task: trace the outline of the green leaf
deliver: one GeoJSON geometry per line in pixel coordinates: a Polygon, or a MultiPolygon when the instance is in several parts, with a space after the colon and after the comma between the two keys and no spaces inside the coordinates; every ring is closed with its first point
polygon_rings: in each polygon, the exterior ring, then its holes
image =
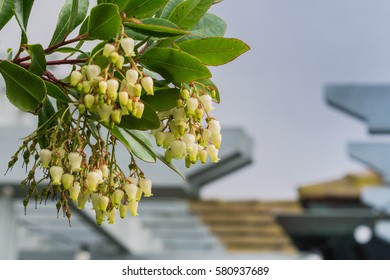
{"type": "Polygon", "coordinates": [[[8,61],[2,61],[0,64],[0,72],[5,80],[6,86],[6,94],[11,103],[21,110],[27,112],[36,113],[40,106],[46,95],[47,91],[45,84],[43,80],[37,76],[29,72],[23,68],[8,61]]]}
{"type": "Polygon", "coordinates": [[[138,119],[131,115],[123,116],[121,122],[119,126],[123,128],[129,129],[144,130],[155,129],[159,127],[160,127],[160,120],[153,107],[148,104],[149,103],[143,102],[145,107],[144,106],[144,111],[141,119],[138,119]]]}
{"type": "MultiPolygon", "coordinates": [[[[52,117],[54,116],[56,112],[51,102],[48,98],[46,98],[43,103],[43,105],[39,112],[38,117],[38,127],[39,127],[46,124],[49,128],[56,124],[56,119],[52,117]]],[[[50,141],[49,137],[40,137],[39,140],[40,147],[43,148],[48,147],[50,143],[50,141]]]]}
{"type": "Polygon", "coordinates": [[[13,14],[12,8],[10,0],[0,0],[0,30],[6,25],[11,18],[12,18],[13,14]]]}
{"type": "Polygon", "coordinates": [[[150,136],[149,138],[146,134],[145,136],[145,132],[136,130],[127,130],[134,138],[138,138],[140,141],[141,142],[150,148],[153,149],[153,145],[151,141],[150,140],[150,136]]]}
{"type": "Polygon", "coordinates": [[[89,4],[89,0],[67,0],[60,11],[56,27],[53,36],[49,45],[50,46],[57,44],[63,41],[76,27],[82,23],[85,18],[88,11],[89,4]]]}
{"type": "Polygon", "coordinates": [[[94,7],[91,11],[89,19],[88,28],[88,39],[109,40],[116,36],[119,32],[121,25],[121,17],[119,13],[118,6],[114,4],[103,3],[105,4],[100,4],[94,7]]]}
{"type": "Polygon", "coordinates": [[[189,82],[195,80],[210,78],[211,74],[208,68],[201,63],[198,59],[184,52],[182,52],[176,49],[154,47],[144,53],[140,58],[141,63],[151,70],[156,72],[166,79],[170,81],[179,83],[184,82],[189,82]]]}
{"type": "Polygon", "coordinates": [[[185,177],[180,171],[172,162],[168,163],[165,158],[165,156],[159,153],[156,153],[156,157],[167,166],[179,175],[184,179],[185,179],[185,177]]]}
{"type": "Polygon", "coordinates": [[[38,76],[41,76],[46,70],[46,60],[44,50],[41,44],[35,44],[33,45],[28,45],[28,52],[31,58],[31,64],[29,68],[29,71],[38,76]]]}
{"type": "Polygon", "coordinates": [[[226,31],[227,25],[225,21],[219,17],[213,14],[209,13],[206,13],[202,18],[193,28],[191,31],[192,34],[195,35],[202,37],[212,37],[216,36],[223,37],[226,31]]]}
{"type": "Polygon", "coordinates": [[[124,9],[122,9],[127,15],[127,17],[140,18],[144,18],[152,16],[165,5],[168,1],[169,0],[130,0],[129,2],[124,9]]]}
{"type": "Polygon", "coordinates": [[[22,34],[21,45],[26,44],[28,40],[27,37],[27,28],[28,22],[32,7],[34,3],[34,0],[10,0],[10,1],[12,5],[12,9],[16,19],[22,31],[22,34]]]}
{"type": "Polygon", "coordinates": [[[137,157],[142,160],[146,162],[152,162],[152,163],[156,162],[156,157],[152,150],[139,139],[135,137],[132,133],[124,129],[117,126],[112,127],[114,128],[108,128],[111,133],[126,147],[129,152],[134,154],[137,157]]]}
{"type": "Polygon", "coordinates": [[[66,93],[56,85],[50,82],[46,81],[44,81],[47,89],[47,94],[55,99],[63,102],[68,103],[71,101],[66,93]]]}
{"type": "MultiPolygon", "coordinates": [[[[138,24],[132,22],[124,23],[124,26],[134,31],[148,36],[161,38],[179,36],[189,34],[189,32],[175,28],[154,24],[146,24],[144,20],[143,23],[138,24]]],[[[163,21],[167,21],[168,20],[160,19],[154,19],[159,22],[163,21]]]]}
{"type": "Polygon", "coordinates": [[[128,4],[130,0],[107,0],[106,3],[112,3],[117,5],[120,11],[124,11],[123,10],[128,4]]]}
{"type": "Polygon", "coordinates": [[[156,91],[155,91],[153,96],[145,95],[142,96],[142,100],[146,102],[154,108],[158,112],[170,110],[176,106],[178,97],[180,93],[180,90],[175,88],[171,88],[169,89],[164,89],[156,91]]]}
{"type": "Polygon", "coordinates": [[[171,13],[178,4],[184,1],[185,0],[169,0],[168,2],[163,9],[160,16],[162,18],[168,18],[171,13]]]}
{"type": "Polygon", "coordinates": [[[188,30],[195,26],[199,21],[206,13],[212,5],[214,0],[186,0],[176,6],[171,13],[168,18],[171,21],[175,23],[180,27],[186,30],[188,30]]]}
{"type": "Polygon", "coordinates": [[[250,49],[245,43],[238,39],[233,38],[215,37],[208,37],[210,38],[197,39],[193,39],[184,41],[177,44],[179,48],[183,51],[188,53],[196,57],[200,60],[207,65],[216,66],[228,63],[250,49]]]}

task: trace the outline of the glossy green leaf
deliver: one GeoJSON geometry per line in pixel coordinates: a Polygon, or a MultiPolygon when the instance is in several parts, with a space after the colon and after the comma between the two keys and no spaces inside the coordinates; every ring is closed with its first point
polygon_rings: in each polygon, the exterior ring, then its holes
{"type": "Polygon", "coordinates": [[[191,30],[191,34],[202,37],[212,37],[216,36],[223,37],[226,31],[227,25],[225,21],[219,17],[213,14],[209,13],[206,13],[201,19],[191,30]]]}
{"type": "Polygon", "coordinates": [[[233,38],[215,37],[210,37],[208,38],[198,39],[194,39],[188,40],[178,43],[178,47],[182,50],[196,57],[200,60],[207,65],[216,66],[228,63],[250,49],[245,43],[238,39],[233,38]]]}
{"type": "Polygon", "coordinates": [[[130,0],[129,2],[124,9],[122,9],[127,15],[127,17],[138,18],[144,18],[149,17],[153,15],[165,5],[168,1],[169,0],[130,0]]]}
{"type": "Polygon", "coordinates": [[[12,8],[10,0],[0,0],[0,30],[6,25],[11,18],[12,18],[13,14],[12,8]]]}
{"type": "Polygon", "coordinates": [[[186,0],[176,6],[171,13],[168,18],[171,21],[175,23],[180,27],[186,30],[189,30],[195,26],[199,21],[206,13],[208,11],[214,0],[186,0]]]}
{"type": "Polygon", "coordinates": [[[55,99],[63,102],[68,103],[71,101],[67,95],[66,92],[61,89],[56,85],[50,82],[46,81],[45,80],[45,84],[47,89],[47,94],[55,99]]]}
{"type": "MultiPolygon", "coordinates": [[[[189,34],[189,33],[190,32],[179,29],[156,24],[148,24],[144,22],[139,24],[131,22],[127,22],[129,23],[124,23],[124,26],[134,31],[142,34],[145,35],[153,37],[171,37],[184,35],[189,34]]],[[[155,20],[160,22],[164,21],[168,21],[167,20],[161,19],[157,19],[155,20]]]]}
{"type": "Polygon", "coordinates": [[[135,130],[125,130],[128,134],[134,141],[130,142],[132,149],[133,153],[140,159],[147,162],[156,162],[156,155],[153,149],[153,146],[150,141],[146,136],[144,132],[135,130]]]}
{"type": "Polygon", "coordinates": [[[22,34],[21,45],[26,44],[28,40],[27,37],[27,28],[28,22],[32,7],[34,3],[34,0],[13,0],[11,1],[12,7],[12,9],[16,19],[22,31],[22,34]]]}
{"type": "Polygon", "coordinates": [[[172,89],[164,89],[156,91],[155,91],[153,96],[145,95],[142,96],[142,100],[147,102],[150,105],[157,111],[159,112],[169,110],[175,107],[176,106],[178,97],[180,93],[180,90],[175,88],[170,88],[172,89]]]}
{"type": "Polygon", "coordinates": [[[168,18],[171,13],[179,3],[183,2],[185,0],[169,0],[167,4],[164,7],[161,12],[160,18],[168,18]]]}
{"type": "Polygon", "coordinates": [[[51,46],[59,43],[65,39],[76,27],[82,23],[85,18],[88,11],[89,4],[89,0],[67,0],[60,11],[56,27],[53,36],[49,45],[51,46]]]}
{"type": "Polygon", "coordinates": [[[120,30],[121,24],[121,17],[119,13],[118,5],[105,3],[104,4],[100,4],[94,7],[91,11],[89,19],[88,28],[88,39],[110,40],[118,34],[120,30]]]}
{"type": "Polygon", "coordinates": [[[2,61],[0,64],[0,72],[5,80],[6,86],[6,94],[10,102],[18,108],[23,111],[35,113],[39,110],[40,106],[46,95],[47,91],[44,81],[40,78],[21,67],[8,61],[2,61]]]}
{"type": "Polygon", "coordinates": [[[156,161],[156,157],[149,147],[148,147],[137,138],[128,131],[124,129],[117,126],[112,127],[114,128],[108,128],[111,133],[125,146],[128,151],[132,153],[137,157],[142,160],[146,162],[154,162],[156,161]]]}
{"type": "Polygon", "coordinates": [[[156,157],[167,166],[179,175],[184,179],[185,179],[185,177],[180,171],[172,162],[168,163],[165,158],[165,156],[159,153],[156,153],[156,157]]]}
{"type": "Polygon", "coordinates": [[[151,70],[156,72],[169,81],[180,83],[181,82],[189,82],[194,80],[210,78],[211,74],[208,68],[204,65],[196,58],[184,52],[182,52],[176,49],[168,48],[162,48],[154,47],[143,54],[140,58],[141,63],[151,70]]]}
{"type": "Polygon", "coordinates": [[[143,102],[145,107],[144,106],[144,110],[143,115],[141,119],[136,118],[131,115],[123,116],[120,125],[120,127],[128,129],[144,130],[155,129],[159,127],[160,125],[160,120],[153,107],[148,104],[145,102],[143,102]]]}
{"type": "Polygon", "coordinates": [[[35,44],[33,45],[28,45],[28,52],[31,58],[31,64],[29,68],[29,71],[38,76],[41,76],[46,70],[46,60],[44,50],[41,44],[35,44]]]}
{"type": "Polygon", "coordinates": [[[153,149],[153,145],[151,141],[150,142],[150,137],[149,137],[144,133],[146,132],[135,130],[127,130],[129,133],[133,135],[133,137],[138,138],[140,141],[141,142],[150,148],[153,149]]]}

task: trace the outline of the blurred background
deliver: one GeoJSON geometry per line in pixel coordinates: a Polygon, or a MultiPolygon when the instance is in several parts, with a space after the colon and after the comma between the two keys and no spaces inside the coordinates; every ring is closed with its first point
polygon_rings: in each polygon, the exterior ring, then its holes
{"type": "MultiPolygon", "coordinates": [[[[15,201],[12,212],[16,222],[14,227],[0,227],[0,246],[11,246],[8,237],[16,230],[21,243],[8,249],[9,253],[1,258],[103,258],[114,255],[120,258],[170,258],[198,258],[208,251],[207,258],[388,258],[388,253],[374,251],[387,246],[384,236],[378,238],[376,219],[386,217],[385,212],[376,210],[378,205],[375,199],[362,203],[361,189],[366,186],[379,186],[388,183],[381,172],[387,168],[352,158],[348,144],[352,141],[365,141],[386,143],[389,139],[385,132],[372,134],[368,123],[352,117],[330,106],[325,87],[332,84],[353,85],[356,90],[361,85],[377,86],[389,84],[390,70],[390,40],[388,35],[390,2],[385,0],[366,1],[362,0],[324,1],[243,0],[239,1],[226,0],[212,7],[211,12],[223,18],[228,24],[226,36],[240,38],[250,46],[251,50],[228,65],[212,68],[213,78],[221,93],[221,102],[213,112],[223,126],[224,143],[221,152],[222,161],[218,167],[207,165],[186,172],[188,181],[182,180],[160,166],[150,169],[157,188],[153,198],[141,203],[140,216],[137,221],[121,222],[115,227],[95,227],[86,213],[75,214],[74,227],[69,229],[66,221],[56,221],[54,206],[31,208],[25,218],[20,201],[15,201]],[[333,251],[335,247],[341,248],[342,253],[333,251]],[[98,247],[109,242],[112,246],[98,247]],[[320,228],[316,221],[325,226],[320,228]]],[[[33,130],[34,123],[30,118],[14,110],[4,95],[0,95],[0,140],[7,149],[0,150],[1,170],[5,169],[18,137],[24,136],[33,130]]],[[[63,1],[37,0],[31,15],[28,33],[30,43],[48,44],[63,1]]],[[[0,50],[17,47],[19,40],[17,24],[13,21],[0,32],[0,50]]],[[[5,177],[0,176],[3,185],[13,185],[24,170],[15,170],[5,177]]],[[[339,108],[348,103],[334,101],[339,108]]],[[[389,89],[383,88],[383,96],[389,94],[389,89]]],[[[11,195],[11,191],[4,191],[4,197],[11,195]]],[[[385,155],[381,150],[375,154],[385,155]]],[[[359,118],[370,119],[365,115],[359,118]]]]}

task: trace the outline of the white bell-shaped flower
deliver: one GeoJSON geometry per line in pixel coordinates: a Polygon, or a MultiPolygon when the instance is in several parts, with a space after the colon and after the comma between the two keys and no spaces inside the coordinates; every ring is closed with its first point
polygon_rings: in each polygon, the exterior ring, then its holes
{"type": "Polygon", "coordinates": [[[186,148],[185,143],[179,140],[176,140],[172,142],[170,146],[170,150],[172,151],[172,158],[177,159],[183,158],[185,154],[186,148]]]}
{"type": "Polygon", "coordinates": [[[195,110],[199,107],[198,106],[199,103],[197,98],[192,98],[194,97],[187,99],[187,112],[189,115],[193,115],[195,114],[195,110]]]}
{"type": "Polygon", "coordinates": [[[77,172],[81,170],[82,157],[79,153],[75,152],[71,152],[70,154],[69,152],[68,158],[70,166],[71,166],[72,172],[77,172]]]}
{"type": "Polygon", "coordinates": [[[151,193],[152,185],[152,181],[150,179],[142,178],[140,180],[140,187],[144,193],[145,198],[146,197],[148,197],[152,196],[152,191],[151,193]]]}
{"type": "Polygon", "coordinates": [[[138,216],[138,201],[132,201],[128,203],[128,207],[132,216],[138,216]]]}
{"type": "Polygon", "coordinates": [[[55,185],[59,185],[61,184],[61,180],[63,173],[63,168],[59,166],[51,166],[49,170],[51,178],[52,184],[55,185]]]}
{"type": "Polygon", "coordinates": [[[109,201],[109,197],[103,195],[101,196],[100,196],[98,201],[99,209],[102,211],[106,211],[107,208],[110,200],[109,201]]]}
{"type": "Polygon", "coordinates": [[[128,83],[133,87],[134,87],[138,79],[138,77],[139,75],[137,70],[133,69],[130,69],[126,71],[126,79],[127,83],[128,83]]]}
{"type": "Polygon", "coordinates": [[[88,80],[92,82],[101,72],[101,68],[97,65],[88,65],[85,72],[88,80]]]}
{"type": "Polygon", "coordinates": [[[116,49],[114,45],[108,43],[106,44],[105,45],[103,49],[103,56],[107,58],[110,57],[111,54],[116,51],[116,49]]]}
{"type": "Polygon", "coordinates": [[[93,171],[89,171],[87,175],[87,184],[88,190],[92,191],[96,191],[100,177],[100,176],[97,172],[93,171]]]}
{"type": "Polygon", "coordinates": [[[73,184],[74,178],[75,177],[71,174],[68,173],[64,174],[63,173],[61,180],[63,186],[65,190],[69,190],[73,184]]]}
{"type": "Polygon", "coordinates": [[[78,85],[83,78],[83,76],[81,72],[77,71],[72,71],[71,75],[70,76],[70,82],[71,86],[73,86],[74,87],[78,85]]]}
{"type": "Polygon", "coordinates": [[[147,93],[147,95],[154,95],[154,91],[153,87],[154,83],[152,78],[148,76],[149,77],[144,77],[141,79],[141,83],[144,89],[147,93]]]}
{"type": "Polygon", "coordinates": [[[211,160],[211,161],[215,163],[219,161],[218,154],[218,150],[214,145],[210,145],[207,147],[207,151],[210,156],[211,160]]]}
{"type": "Polygon", "coordinates": [[[81,187],[79,182],[74,182],[72,186],[69,189],[69,194],[72,201],[76,202],[80,193],[80,191],[81,187]]]}
{"type": "Polygon", "coordinates": [[[52,153],[50,150],[46,149],[42,149],[40,152],[40,160],[43,168],[49,168],[50,166],[51,159],[52,153]]]}
{"type": "Polygon", "coordinates": [[[204,94],[204,95],[198,97],[199,101],[201,102],[203,106],[205,111],[207,112],[213,110],[212,102],[212,98],[208,94],[204,94]]]}
{"type": "Polygon", "coordinates": [[[100,117],[100,121],[103,123],[108,124],[110,120],[111,112],[112,114],[113,106],[111,105],[107,105],[109,104],[104,103],[102,107],[103,108],[98,107],[98,113],[100,117]]]}
{"type": "Polygon", "coordinates": [[[209,121],[208,124],[209,129],[211,130],[213,135],[216,134],[220,134],[221,130],[221,127],[219,121],[218,121],[214,119],[213,119],[209,121]]]}
{"type": "Polygon", "coordinates": [[[131,201],[136,201],[136,196],[138,189],[137,185],[133,183],[126,183],[124,187],[125,192],[128,197],[128,200],[131,201]]]}
{"type": "Polygon", "coordinates": [[[121,46],[125,53],[125,56],[133,56],[134,54],[135,41],[131,38],[122,38],[120,41],[121,46]]]}
{"type": "Polygon", "coordinates": [[[118,208],[124,196],[124,192],[122,190],[118,189],[116,189],[113,194],[112,196],[112,200],[111,200],[114,207],[117,208],[118,208]]]}

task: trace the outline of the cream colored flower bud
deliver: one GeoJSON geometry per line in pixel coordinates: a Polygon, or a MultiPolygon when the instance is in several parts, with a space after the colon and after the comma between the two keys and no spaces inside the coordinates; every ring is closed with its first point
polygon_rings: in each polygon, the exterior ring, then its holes
{"type": "Polygon", "coordinates": [[[61,180],[63,186],[65,190],[69,190],[73,184],[74,178],[74,176],[68,173],[64,174],[63,173],[61,180]]]}
{"type": "Polygon", "coordinates": [[[212,137],[212,144],[218,149],[220,149],[220,145],[221,145],[222,138],[221,134],[213,134],[212,137]]]}
{"type": "Polygon", "coordinates": [[[131,201],[136,201],[136,196],[138,189],[137,185],[133,183],[126,183],[124,187],[125,192],[128,197],[128,200],[131,201]]]}
{"type": "Polygon", "coordinates": [[[220,134],[221,128],[219,121],[218,121],[214,119],[208,122],[208,126],[209,128],[212,132],[212,134],[220,134]]]}
{"type": "Polygon", "coordinates": [[[80,183],[78,182],[74,182],[72,186],[70,187],[69,192],[70,197],[72,201],[76,202],[78,199],[78,195],[79,197],[81,186],[80,188],[80,183]]]}
{"type": "Polygon", "coordinates": [[[91,89],[91,82],[87,81],[83,81],[82,84],[82,89],[83,93],[89,93],[91,89]]]}
{"type": "Polygon", "coordinates": [[[120,54],[115,64],[116,68],[120,70],[122,69],[124,62],[125,58],[121,55],[120,54]]]}
{"type": "Polygon", "coordinates": [[[172,114],[174,119],[174,123],[175,125],[179,125],[183,122],[187,121],[186,113],[185,112],[184,108],[175,108],[172,110],[172,114]]]}
{"type": "Polygon", "coordinates": [[[109,199],[107,196],[102,196],[104,195],[100,196],[98,201],[99,209],[102,211],[106,211],[107,208],[110,200],[109,199]]]}
{"type": "Polygon", "coordinates": [[[109,169],[107,165],[105,164],[101,165],[100,164],[100,169],[102,173],[103,178],[108,178],[109,176],[109,169]]]}
{"type": "Polygon", "coordinates": [[[63,168],[59,166],[51,166],[49,170],[53,186],[54,185],[59,185],[61,184],[61,180],[63,173],[63,168]]]}
{"type": "Polygon", "coordinates": [[[72,71],[71,75],[70,76],[70,82],[71,86],[75,87],[76,86],[80,83],[83,78],[83,76],[81,72],[77,71],[72,71]]]}
{"type": "Polygon", "coordinates": [[[188,100],[189,96],[190,96],[190,92],[186,89],[182,89],[180,92],[181,96],[184,100],[188,100]]]}
{"type": "Polygon", "coordinates": [[[165,149],[167,149],[175,139],[175,137],[173,133],[171,132],[165,132],[165,137],[163,145],[164,150],[165,149]]]}
{"type": "Polygon", "coordinates": [[[153,83],[153,79],[150,77],[144,77],[141,79],[141,83],[144,89],[147,93],[147,95],[154,95],[153,83]]]}
{"type": "Polygon", "coordinates": [[[204,110],[200,108],[197,108],[195,111],[195,119],[197,122],[201,122],[203,120],[204,114],[204,110]]]}
{"type": "Polygon", "coordinates": [[[218,154],[218,150],[214,145],[210,145],[207,147],[207,151],[210,156],[211,160],[211,161],[215,163],[219,161],[218,154]]]}
{"type": "Polygon", "coordinates": [[[125,53],[125,56],[134,56],[134,49],[135,43],[133,39],[131,38],[122,38],[120,41],[121,46],[125,53]]]}
{"type": "Polygon", "coordinates": [[[69,163],[71,166],[72,172],[77,172],[81,170],[82,157],[79,153],[75,152],[70,152],[68,156],[69,163]]]}
{"type": "Polygon", "coordinates": [[[166,136],[164,132],[158,131],[160,132],[156,132],[154,136],[155,136],[157,146],[159,146],[163,145],[164,141],[166,136]]]}
{"type": "Polygon", "coordinates": [[[213,110],[212,102],[212,98],[208,94],[204,94],[204,95],[198,97],[199,101],[201,102],[203,106],[205,111],[207,112],[213,110]]]}
{"type": "Polygon", "coordinates": [[[80,192],[78,197],[77,200],[77,208],[80,209],[84,209],[86,203],[89,197],[89,195],[88,191],[84,192],[80,192]]]}
{"type": "Polygon", "coordinates": [[[112,105],[108,105],[104,103],[102,107],[103,108],[98,107],[98,113],[100,117],[100,121],[105,124],[108,124],[110,120],[111,112],[112,114],[113,107],[112,105]]]}
{"type": "Polygon", "coordinates": [[[140,201],[142,196],[143,192],[141,188],[138,188],[137,190],[136,197],[136,201],[140,201]]]}
{"type": "Polygon", "coordinates": [[[118,52],[115,51],[111,53],[110,57],[110,61],[115,64],[118,60],[120,56],[118,53],[118,52]]]}
{"type": "Polygon", "coordinates": [[[116,51],[116,49],[114,45],[108,43],[106,44],[105,45],[103,49],[103,56],[108,58],[108,56],[109,58],[111,54],[116,51]]]}
{"type": "Polygon", "coordinates": [[[170,146],[170,150],[172,151],[172,157],[175,159],[179,159],[184,157],[185,155],[186,148],[185,143],[179,140],[176,140],[172,142],[170,146]]]}
{"type": "Polygon", "coordinates": [[[199,153],[199,158],[200,160],[203,164],[206,163],[207,159],[208,153],[205,149],[200,149],[198,153],[199,153]]]}
{"type": "Polygon", "coordinates": [[[112,111],[111,115],[111,119],[114,124],[119,124],[121,122],[122,114],[121,110],[117,109],[116,109],[112,111]]]}
{"type": "Polygon", "coordinates": [[[187,113],[190,115],[195,115],[195,111],[198,107],[198,99],[194,98],[189,98],[187,101],[187,113]]]}
{"type": "Polygon", "coordinates": [[[88,65],[85,72],[88,80],[92,82],[101,72],[101,68],[97,65],[88,65]]]}
{"type": "Polygon", "coordinates": [[[199,151],[199,145],[197,144],[192,144],[191,148],[188,151],[189,158],[192,164],[193,162],[193,164],[197,162],[199,151]]]}
{"type": "Polygon", "coordinates": [[[134,87],[138,79],[138,71],[134,69],[130,69],[126,71],[126,79],[129,84],[133,87],[134,87]]]}
{"type": "Polygon", "coordinates": [[[205,129],[202,131],[202,135],[201,142],[205,147],[207,145],[210,140],[212,135],[212,131],[209,129],[205,129]]]}
{"type": "Polygon", "coordinates": [[[88,190],[92,191],[96,191],[96,189],[98,185],[99,179],[100,177],[98,173],[94,171],[89,171],[87,175],[87,184],[88,190]]]}
{"type": "Polygon", "coordinates": [[[140,97],[142,92],[142,88],[141,84],[135,84],[134,88],[132,89],[133,95],[133,96],[138,97],[140,97]]]}
{"type": "Polygon", "coordinates": [[[138,216],[138,202],[136,201],[132,201],[128,203],[128,207],[132,216],[138,216]]]}
{"type": "Polygon", "coordinates": [[[84,102],[85,106],[88,110],[91,109],[95,102],[95,97],[91,94],[86,94],[84,97],[84,102]]]}
{"type": "Polygon", "coordinates": [[[113,208],[113,210],[112,208],[108,215],[109,220],[109,224],[113,224],[115,223],[116,209],[117,208],[113,208]]]}
{"type": "Polygon", "coordinates": [[[111,201],[114,207],[117,208],[118,208],[124,196],[124,192],[122,190],[118,189],[116,189],[113,194],[112,199],[111,201]]]}
{"type": "Polygon", "coordinates": [[[99,84],[99,93],[101,94],[105,94],[107,90],[107,82],[105,81],[100,81],[99,84]]]}
{"type": "Polygon", "coordinates": [[[144,104],[141,102],[137,102],[136,111],[135,117],[139,119],[141,119],[144,111],[144,104]]]}
{"type": "Polygon", "coordinates": [[[101,195],[102,194],[97,193],[93,193],[91,196],[92,205],[92,209],[97,210],[99,210],[99,199],[101,195]]]}
{"type": "Polygon", "coordinates": [[[129,98],[129,95],[127,91],[122,91],[120,92],[119,93],[119,102],[122,108],[126,106],[127,106],[129,98]]]}
{"type": "Polygon", "coordinates": [[[109,79],[107,82],[107,92],[110,98],[114,101],[116,101],[118,93],[119,83],[116,79],[109,79]]]}
{"type": "Polygon", "coordinates": [[[140,180],[140,188],[141,188],[143,192],[145,197],[149,197],[152,196],[152,191],[151,193],[152,185],[152,181],[150,179],[142,178],[140,180]]]}
{"type": "Polygon", "coordinates": [[[119,211],[121,219],[124,219],[126,216],[128,207],[126,206],[128,205],[121,204],[119,208],[119,211]]]}
{"type": "Polygon", "coordinates": [[[52,153],[50,150],[46,149],[42,149],[40,152],[40,160],[43,168],[49,168],[50,166],[51,159],[52,153]]]}

